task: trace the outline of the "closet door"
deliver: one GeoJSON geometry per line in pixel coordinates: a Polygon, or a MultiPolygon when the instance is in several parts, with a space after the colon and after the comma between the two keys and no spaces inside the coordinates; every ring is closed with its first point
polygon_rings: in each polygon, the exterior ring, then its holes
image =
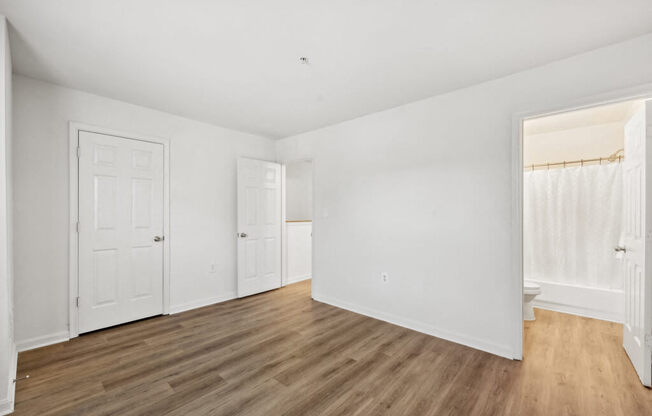
{"type": "Polygon", "coordinates": [[[86,332],[163,313],[163,190],[164,183],[163,146],[159,144],[90,132],[79,132],[79,333],[86,332]]]}
{"type": "Polygon", "coordinates": [[[652,237],[652,204],[647,204],[647,195],[652,195],[652,189],[648,192],[652,179],[647,179],[652,173],[652,169],[649,165],[652,158],[652,146],[645,146],[652,138],[652,129],[649,124],[652,119],[652,107],[648,100],[625,126],[624,169],[624,226],[623,246],[616,247],[616,251],[624,252],[625,304],[625,316],[623,328],[623,345],[643,384],[647,386],[652,386],[652,351],[650,347],[652,328],[652,286],[650,276],[652,272],[652,267],[646,267],[646,263],[652,264],[652,249],[646,242],[646,235],[652,237]]]}

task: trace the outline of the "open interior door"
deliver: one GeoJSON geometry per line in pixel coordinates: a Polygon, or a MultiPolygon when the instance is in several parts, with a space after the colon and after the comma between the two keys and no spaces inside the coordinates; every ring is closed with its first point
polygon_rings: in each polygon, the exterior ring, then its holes
{"type": "Polygon", "coordinates": [[[237,287],[238,297],[243,297],[281,287],[281,164],[251,159],[241,158],[238,162],[237,202],[238,230],[237,258],[238,282],[237,287]]]}
{"type": "Polygon", "coordinates": [[[652,352],[650,346],[652,330],[652,286],[650,277],[652,273],[652,203],[647,204],[647,195],[652,195],[652,189],[647,185],[652,185],[652,168],[649,164],[652,159],[652,145],[647,147],[647,142],[652,140],[652,101],[646,101],[625,126],[624,163],[624,225],[623,246],[615,249],[624,251],[625,303],[625,318],[623,328],[623,345],[643,384],[650,387],[652,383],[652,352]]]}

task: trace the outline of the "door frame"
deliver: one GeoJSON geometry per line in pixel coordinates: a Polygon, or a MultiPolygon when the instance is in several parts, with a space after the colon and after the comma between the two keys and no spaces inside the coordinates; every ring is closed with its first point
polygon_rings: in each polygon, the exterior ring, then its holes
{"type": "MultiPolygon", "coordinates": [[[[536,108],[526,111],[515,112],[512,117],[511,166],[512,185],[511,216],[511,270],[512,280],[511,288],[514,301],[512,307],[512,330],[513,360],[523,360],[523,282],[524,278],[523,263],[523,124],[526,120],[611,104],[631,100],[652,98],[652,83],[632,87],[614,90],[601,94],[576,98],[571,98],[546,105],[540,105],[536,108]]],[[[652,271],[648,269],[646,279],[650,280],[649,276],[652,271]]]]}
{"type": "Polygon", "coordinates": [[[69,126],[69,146],[68,153],[69,159],[69,260],[68,264],[69,284],[69,339],[79,336],[78,316],[79,312],[76,302],[78,296],[79,278],[79,240],[79,235],[77,231],[79,192],[79,170],[77,150],[79,142],[79,132],[82,131],[153,143],[162,144],[164,149],[163,162],[164,167],[163,218],[163,226],[165,239],[163,246],[163,314],[170,314],[170,245],[171,240],[170,221],[170,138],[150,137],[127,132],[70,121],[69,126]]]}
{"type": "MultiPolygon", "coordinates": [[[[277,162],[281,164],[281,196],[282,200],[281,215],[282,229],[281,234],[282,238],[281,261],[282,268],[281,275],[281,287],[288,286],[288,259],[287,236],[286,209],[287,196],[286,181],[286,168],[287,164],[298,162],[311,162],[312,184],[312,205],[313,217],[311,221],[312,234],[314,235],[315,213],[315,200],[314,196],[315,182],[315,162],[313,158],[307,157],[302,158],[289,159],[277,162]]],[[[311,281],[314,277],[314,254],[315,250],[314,245],[314,239],[312,239],[311,246],[311,281]]]]}

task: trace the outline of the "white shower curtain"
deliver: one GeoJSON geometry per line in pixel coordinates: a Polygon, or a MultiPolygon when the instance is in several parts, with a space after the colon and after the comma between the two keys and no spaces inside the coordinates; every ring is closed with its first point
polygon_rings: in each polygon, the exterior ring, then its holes
{"type": "Polygon", "coordinates": [[[622,168],[620,164],[610,164],[524,172],[524,274],[526,279],[613,290],[623,290],[622,264],[614,255],[614,248],[618,243],[621,233],[622,211],[622,168]]]}

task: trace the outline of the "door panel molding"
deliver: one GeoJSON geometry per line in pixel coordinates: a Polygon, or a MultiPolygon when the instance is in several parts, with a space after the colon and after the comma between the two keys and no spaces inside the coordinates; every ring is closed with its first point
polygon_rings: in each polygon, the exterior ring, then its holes
{"type": "MultiPolygon", "coordinates": [[[[79,209],[79,161],[78,157],[79,137],[80,132],[88,132],[163,145],[163,227],[165,239],[163,250],[163,314],[170,314],[170,255],[171,251],[170,214],[170,142],[168,138],[145,136],[72,121],[69,124],[69,262],[68,266],[69,282],[69,337],[73,338],[79,336],[79,319],[77,301],[79,294],[79,236],[78,231],[79,209]]],[[[146,155],[141,155],[133,161],[136,165],[148,163],[146,155]]],[[[110,154],[96,155],[104,160],[110,163],[110,154]]]]}

